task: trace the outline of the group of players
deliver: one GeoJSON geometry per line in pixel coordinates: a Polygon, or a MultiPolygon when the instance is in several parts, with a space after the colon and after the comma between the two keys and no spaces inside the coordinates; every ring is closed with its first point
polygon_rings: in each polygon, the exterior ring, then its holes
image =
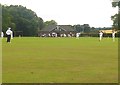
{"type": "MultiPolygon", "coordinates": [[[[103,32],[101,30],[99,33],[99,41],[101,41],[103,37],[103,32]]],[[[112,35],[113,43],[115,41],[115,37],[116,31],[112,31],[112,35]]]]}
{"type": "MultiPolygon", "coordinates": [[[[13,39],[13,31],[12,33],[11,28],[7,28],[9,29],[6,31],[7,38],[7,42],[10,43],[10,40],[13,39]]],[[[103,37],[103,32],[101,30],[99,33],[99,41],[101,41],[103,37]]],[[[112,31],[112,35],[113,43],[115,41],[115,37],[116,31],[112,31]]],[[[81,33],[76,33],[76,39],[79,39],[81,33]]],[[[5,37],[4,36],[4,33],[2,31],[1,33],[1,38],[5,37]]]]}

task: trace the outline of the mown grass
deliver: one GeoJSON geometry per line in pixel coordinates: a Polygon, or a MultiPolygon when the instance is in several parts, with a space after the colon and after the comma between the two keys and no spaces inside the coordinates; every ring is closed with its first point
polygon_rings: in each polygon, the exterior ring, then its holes
{"type": "Polygon", "coordinates": [[[28,37],[26,38],[14,38],[10,44],[6,43],[5,39],[3,39],[2,48],[2,55],[3,61],[2,59],[3,69],[3,77],[2,79],[3,83],[117,83],[118,81],[118,45],[117,38],[115,42],[114,41],[113,43],[111,38],[105,38],[100,42],[99,43],[98,38],[92,38],[84,37],[79,39],[71,38],[44,38],[28,37]]]}
{"type": "Polygon", "coordinates": [[[0,85],[2,82],[2,39],[0,37],[0,85]]]}

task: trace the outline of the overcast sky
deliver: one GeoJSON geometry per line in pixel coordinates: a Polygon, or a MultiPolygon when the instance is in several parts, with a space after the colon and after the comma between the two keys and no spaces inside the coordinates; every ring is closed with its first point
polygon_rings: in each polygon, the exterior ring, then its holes
{"type": "Polygon", "coordinates": [[[110,17],[116,13],[117,13],[117,8],[112,8],[111,1],[112,0],[0,0],[0,3],[8,5],[21,5],[27,7],[27,8],[32,10],[37,13],[37,15],[43,19],[45,21],[54,20],[60,25],[67,25],[84,24],[88,24],[92,27],[109,27],[111,26],[113,22],[112,22],[110,17]]]}

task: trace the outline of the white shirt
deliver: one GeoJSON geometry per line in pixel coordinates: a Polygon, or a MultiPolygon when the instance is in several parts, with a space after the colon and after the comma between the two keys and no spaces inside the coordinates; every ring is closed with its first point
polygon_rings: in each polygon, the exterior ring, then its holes
{"type": "Polygon", "coordinates": [[[98,34],[101,36],[103,36],[103,33],[101,32],[98,34]]]}
{"type": "Polygon", "coordinates": [[[6,32],[7,35],[12,35],[12,32],[9,28],[6,32]]]}
{"type": "Polygon", "coordinates": [[[80,35],[80,33],[76,33],[76,37],[79,37],[80,35]]]}
{"type": "Polygon", "coordinates": [[[115,37],[115,32],[114,33],[113,31],[112,36],[115,37]]]}

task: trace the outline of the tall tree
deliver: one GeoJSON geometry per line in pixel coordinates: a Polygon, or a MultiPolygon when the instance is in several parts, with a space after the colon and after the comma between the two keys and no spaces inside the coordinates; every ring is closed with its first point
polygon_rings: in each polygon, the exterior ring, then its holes
{"type": "Polygon", "coordinates": [[[2,29],[4,33],[7,29],[7,28],[11,26],[12,21],[10,20],[12,20],[12,16],[10,14],[8,10],[8,7],[2,6],[2,29]]]}
{"type": "Polygon", "coordinates": [[[120,1],[116,2],[112,2],[112,7],[118,7],[118,14],[116,14],[113,16],[111,16],[111,20],[113,20],[113,29],[120,30],[120,1]]]}
{"type": "Polygon", "coordinates": [[[111,16],[111,20],[113,21],[113,26],[112,24],[113,29],[117,29],[118,27],[118,14],[113,15],[115,16],[111,16]]]}
{"type": "Polygon", "coordinates": [[[74,30],[75,28],[76,32],[84,32],[84,29],[82,25],[78,24],[76,25],[74,25],[74,30]]]}
{"type": "Polygon", "coordinates": [[[44,24],[44,26],[53,25],[57,25],[57,22],[54,20],[49,20],[51,21],[46,21],[44,24]]]}
{"type": "Polygon", "coordinates": [[[9,6],[3,6],[3,11],[2,9],[3,13],[2,15],[3,17],[3,25],[2,27],[4,31],[9,27],[12,27],[13,31],[21,31],[23,34],[23,36],[33,36],[37,35],[38,29],[41,29],[43,26],[43,19],[37,16],[37,14],[33,11],[29,9],[27,9],[27,8],[20,5],[11,5],[9,6]]]}
{"type": "Polygon", "coordinates": [[[38,30],[41,30],[44,26],[44,22],[42,18],[38,17],[38,30]]]}
{"type": "Polygon", "coordinates": [[[89,33],[90,32],[90,28],[89,24],[85,24],[83,25],[84,29],[84,32],[89,33]]]}

